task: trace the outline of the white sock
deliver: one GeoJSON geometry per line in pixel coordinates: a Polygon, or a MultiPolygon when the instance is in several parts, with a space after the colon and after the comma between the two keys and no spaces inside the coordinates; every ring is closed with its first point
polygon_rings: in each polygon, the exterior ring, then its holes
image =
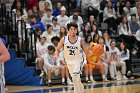
{"type": "Polygon", "coordinates": [[[65,82],[65,78],[62,78],[62,82],[65,82]]]}
{"type": "Polygon", "coordinates": [[[91,81],[94,80],[92,75],[91,77],[90,75],[90,79],[91,81]]]}
{"type": "Polygon", "coordinates": [[[105,77],[105,75],[102,75],[103,80],[105,77]]]}
{"type": "Polygon", "coordinates": [[[51,83],[51,80],[48,80],[48,83],[51,83]]]}
{"type": "Polygon", "coordinates": [[[88,77],[86,77],[86,81],[88,81],[88,77]]]}
{"type": "Polygon", "coordinates": [[[70,78],[67,78],[68,83],[70,80],[71,82],[70,78]]]}

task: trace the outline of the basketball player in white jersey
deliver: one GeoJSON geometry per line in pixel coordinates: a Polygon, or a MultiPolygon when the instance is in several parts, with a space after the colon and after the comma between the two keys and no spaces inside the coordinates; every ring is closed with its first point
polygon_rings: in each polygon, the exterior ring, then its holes
{"type": "Polygon", "coordinates": [[[74,93],[84,93],[84,87],[82,83],[81,82],[80,76],[81,70],[81,66],[83,65],[82,50],[86,53],[84,54],[90,54],[92,53],[88,50],[86,48],[84,40],[80,38],[80,37],[76,35],[78,31],[78,29],[77,31],[78,27],[77,24],[73,23],[69,23],[68,25],[67,23],[68,35],[62,38],[58,44],[58,46],[56,48],[55,54],[55,58],[54,58],[55,60],[58,56],[59,51],[63,46],[64,48],[64,56],[65,60],[67,63],[67,64],[70,74],[72,77],[74,88],[74,93]]]}
{"type": "Polygon", "coordinates": [[[0,38],[0,93],[5,93],[5,85],[4,72],[4,62],[5,62],[10,59],[10,56],[8,51],[1,40],[0,38]]]}

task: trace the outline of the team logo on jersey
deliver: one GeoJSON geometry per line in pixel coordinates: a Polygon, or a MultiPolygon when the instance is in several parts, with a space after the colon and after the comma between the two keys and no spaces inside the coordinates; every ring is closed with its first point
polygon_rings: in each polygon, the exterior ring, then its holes
{"type": "Polygon", "coordinates": [[[78,47],[74,46],[67,46],[68,49],[78,50],[78,47]]]}

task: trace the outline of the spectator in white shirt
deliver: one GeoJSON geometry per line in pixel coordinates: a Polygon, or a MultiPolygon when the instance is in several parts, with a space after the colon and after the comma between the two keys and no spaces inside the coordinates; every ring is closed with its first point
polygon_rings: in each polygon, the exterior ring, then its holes
{"type": "Polygon", "coordinates": [[[42,36],[43,35],[45,38],[46,36],[46,42],[50,44],[53,44],[51,42],[51,38],[56,35],[54,34],[52,25],[48,24],[47,27],[47,31],[43,32],[42,36]]]}
{"type": "Polygon", "coordinates": [[[109,67],[111,76],[111,78],[115,79],[120,80],[124,79],[125,81],[127,79],[125,75],[126,73],[126,63],[122,61],[120,61],[120,54],[119,50],[116,46],[115,40],[112,40],[111,42],[109,52],[110,50],[111,64],[114,64],[109,67]],[[118,70],[121,68],[122,77],[119,76],[120,71],[118,70]]]}
{"type": "Polygon", "coordinates": [[[119,26],[119,31],[120,37],[126,44],[127,42],[127,47],[129,47],[129,49],[133,50],[135,41],[135,38],[132,34],[129,23],[128,22],[127,17],[123,17],[122,20],[122,21],[119,26]],[[128,42],[128,40],[129,40],[129,41],[128,42]]]}
{"type": "Polygon", "coordinates": [[[101,62],[104,66],[104,70],[105,76],[104,81],[108,81],[107,77],[108,71],[109,66],[112,65],[110,59],[109,47],[104,44],[104,38],[102,37],[100,37],[98,41],[99,44],[104,48],[104,52],[102,58],[102,62],[101,62]]]}
{"type": "Polygon", "coordinates": [[[120,45],[120,61],[122,61],[126,63],[126,69],[127,77],[133,76],[132,75],[132,70],[131,66],[130,53],[128,49],[126,48],[126,44],[123,42],[121,42],[120,45]]]}
{"type": "Polygon", "coordinates": [[[93,37],[95,33],[98,34],[100,35],[98,36],[102,36],[102,32],[98,30],[98,27],[94,24],[93,26],[92,24],[91,36],[93,37]]]}
{"type": "Polygon", "coordinates": [[[36,63],[38,64],[41,71],[40,77],[42,77],[44,74],[43,65],[44,67],[44,61],[43,57],[45,54],[46,52],[47,54],[47,48],[49,44],[46,43],[46,38],[42,36],[41,35],[40,40],[36,45],[36,49],[37,53],[36,63]]]}
{"type": "Polygon", "coordinates": [[[46,13],[45,14],[41,19],[41,22],[44,24],[45,28],[48,24],[52,24],[52,18],[53,18],[51,9],[47,9],[46,13]]]}
{"type": "Polygon", "coordinates": [[[58,33],[60,32],[60,24],[59,26],[57,17],[53,17],[52,21],[53,31],[55,34],[55,36],[59,34],[58,33]]]}
{"type": "Polygon", "coordinates": [[[128,0],[127,2],[126,0],[125,7],[123,8],[124,14],[127,18],[129,21],[131,18],[131,13],[132,15],[134,10],[131,8],[131,4],[128,0]]]}
{"type": "Polygon", "coordinates": [[[21,2],[20,1],[16,1],[16,8],[12,10],[12,11],[16,13],[16,11],[17,9],[21,11],[21,15],[23,15],[27,16],[27,12],[23,7],[22,9],[21,2]]]}
{"type": "Polygon", "coordinates": [[[61,11],[60,15],[57,16],[58,22],[60,25],[61,26],[65,26],[66,22],[70,21],[69,20],[68,16],[66,16],[66,9],[63,5],[60,10],[61,11]]]}
{"type": "Polygon", "coordinates": [[[89,25],[87,24],[85,24],[82,31],[80,33],[79,31],[79,36],[84,39],[86,39],[87,35],[89,35],[91,33],[90,30],[89,25]]]}
{"type": "Polygon", "coordinates": [[[88,12],[87,11],[89,6],[91,6],[91,0],[82,0],[82,8],[81,6],[82,10],[82,15],[87,15],[88,12]]]}
{"type": "Polygon", "coordinates": [[[77,15],[78,17],[78,21],[81,26],[83,24],[83,20],[81,16],[79,16],[79,11],[76,9],[74,10],[73,11],[73,15],[72,14],[69,18],[70,21],[73,21],[73,16],[75,15],[77,15]]]}
{"type": "Polygon", "coordinates": [[[48,51],[44,56],[44,69],[47,75],[48,81],[47,85],[50,86],[52,85],[51,78],[52,71],[55,75],[56,76],[60,75],[58,74],[61,73],[62,79],[62,84],[65,84],[65,78],[64,80],[65,76],[65,67],[61,65],[60,64],[60,60],[58,57],[55,62],[54,58],[53,60],[54,57],[55,47],[51,45],[48,46],[48,51]]]}
{"type": "Polygon", "coordinates": [[[92,7],[98,10],[100,10],[100,2],[103,0],[91,0],[92,7]]]}
{"type": "Polygon", "coordinates": [[[104,13],[103,17],[104,15],[103,19],[105,23],[106,22],[107,23],[109,27],[108,28],[109,33],[110,35],[112,30],[117,30],[117,26],[116,15],[115,10],[112,6],[112,4],[110,0],[109,2],[108,0],[107,5],[105,8],[103,13],[104,13]]]}

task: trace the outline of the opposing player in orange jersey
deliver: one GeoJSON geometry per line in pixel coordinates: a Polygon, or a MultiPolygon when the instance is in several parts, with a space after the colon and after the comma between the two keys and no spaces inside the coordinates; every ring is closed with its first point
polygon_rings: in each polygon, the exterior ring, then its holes
{"type": "Polygon", "coordinates": [[[100,45],[95,43],[91,43],[90,46],[90,50],[92,51],[93,55],[91,56],[87,56],[87,60],[89,69],[90,79],[91,82],[95,82],[95,80],[93,78],[93,70],[100,70],[103,80],[104,82],[105,78],[104,70],[104,66],[105,65],[101,64],[102,60],[102,56],[104,52],[104,48],[100,45]]]}

